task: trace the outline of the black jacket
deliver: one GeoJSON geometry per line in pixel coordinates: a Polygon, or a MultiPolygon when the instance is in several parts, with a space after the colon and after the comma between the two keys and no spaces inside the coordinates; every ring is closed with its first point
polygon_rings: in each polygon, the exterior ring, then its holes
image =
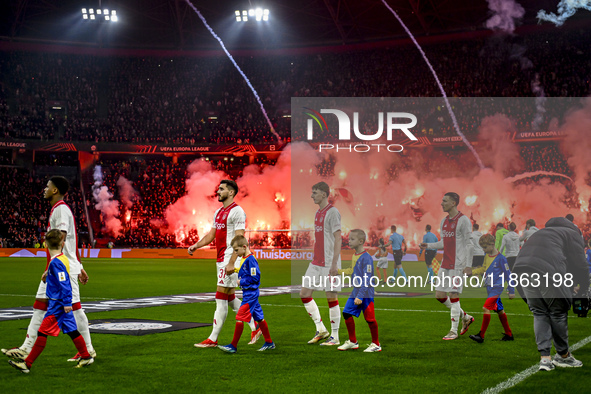
{"type": "MultiPolygon", "coordinates": [[[[518,255],[512,272],[519,274],[524,273],[530,274],[535,273],[542,275],[549,273],[549,287],[556,283],[553,278],[554,274],[559,273],[564,282],[565,276],[568,272],[573,275],[573,285],[580,284],[582,289],[587,289],[589,285],[589,270],[586,260],[584,248],[584,242],[580,230],[568,219],[561,217],[552,218],[546,223],[544,228],[534,233],[525,243],[518,255]]],[[[541,279],[543,283],[546,279],[541,279]]]]}

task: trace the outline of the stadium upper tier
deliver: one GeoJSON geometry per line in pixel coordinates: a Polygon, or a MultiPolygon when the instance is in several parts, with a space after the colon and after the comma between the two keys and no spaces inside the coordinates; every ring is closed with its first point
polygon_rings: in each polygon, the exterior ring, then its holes
{"type": "MultiPolygon", "coordinates": [[[[209,144],[262,143],[275,141],[257,102],[243,79],[226,57],[118,57],[13,51],[0,53],[0,138],[5,139],[182,144],[209,144]]],[[[435,68],[449,97],[535,97],[534,86],[542,87],[544,95],[550,97],[581,97],[589,95],[591,88],[591,71],[588,66],[587,49],[591,31],[573,30],[558,35],[551,32],[504,39],[503,45],[491,38],[426,45],[424,49],[435,68]]],[[[290,138],[289,118],[291,97],[438,97],[441,93],[415,47],[405,45],[396,47],[306,55],[287,55],[235,57],[258,92],[276,130],[283,139],[290,138]]],[[[488,113],[459,115],[460,127],[468,134],[475,134],[481,117],[488,113]]],[[[526,130],[531,127],[531,111],[517,110],[513,116],[518,129],[526,130]]],[[[427,135],[440,135],[452,132],[451,124],[444,115],[441,122],[422,132],[427,135]]]]}

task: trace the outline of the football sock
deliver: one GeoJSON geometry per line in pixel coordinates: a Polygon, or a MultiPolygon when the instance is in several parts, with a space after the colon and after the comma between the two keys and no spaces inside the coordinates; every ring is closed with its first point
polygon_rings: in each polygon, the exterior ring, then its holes
{"type": "Polygon", "coordinates": [[[320,316],[319,310],[317,305],[313,298],[302,298],[302,302],[303,302],[306,310],[312,319],[316,326],[316,331],[320,332],[327,331],[324,325],[320,316]]]}
{"type": "Polygon", "coordinates": [[[402,277],[403,276],[407,281],[407,277],[403,268],[402,267],[398,269],[402,277]]]}
{"type": "Polygon", "coordinates": [[[31,351],[25,360],[25,363],[29,369],[39,355],[41,354],[44,349],[46,345],[47,340],[47,336],[42,334],[38,335],[36,340],[33,346],[31,351]]]}
{"type": "Polygon", "coordinates": [[[216,309],[214,314],[213,327],[212,331],[209,337],[210,341],[216,342],[220,332],[223,326],[228,313],[228,295],[220,292],[216,292],[215,301],[216,299],[216,309]]]}
{"type": "Polygon", "coordinates": [[[364,317],[369,326],[373,343],[380,346],[379,338],[378,333],[378,325],[375,319],[375,313],[374,306],[373,302],[364,310],[364,317]]]}
{"type": "Polygon", "coordinates": [[[271,339],[268,327],[266,320],[265,321],[264,319],[259,322],[259,326],[262,332],[265,342],[270,343],[272,342],[272,339],[271,339]]]}
{"type": "Polygon", "coordinates": [[[88,348],[86,343],[82,335],[80,333],[79,335],[72,339],[78,351],[78,352],[83,359],[87,359],[91,357],[87,349],[88,348]]]}
{"type": "Polygon", "coordinates": [[[398,274],[398,270],[399,269],[395,268],[393,273],[393,277],[396,278],[398,274]]]}
{"type": "Polygon", "coordinates": [[[509,326],[507,316],[505,313],[498,315],[501,322],[505,331],[505,334],[512,336],[512,332],[509,326]]]}
{"type": "Polygon", "coordinates": [[[338,341],[339,339],[339,330],[341,317],[341,313],[338,301],[329,301],[329,315],[331,323],[331,336],[338,341]]]}
{"type": "Polygon", "coordinates": [[[345,319],[345,321],[349,337],[349,340],[354,343],[357,343],[357,341],[355,329],[355,324],[353,316],[349,316],[349,317],[345,319]]]}
{"type": "Polygon", "coordinates": [[[461,308],[459,298],[455,298],[457,299],[450,299],[451,305],[451,331],[456,332],[457,332],[458,329],[458,325],[460,321],[461,317],[463,317],[463,312],[461,308]]]}
{"type": "Polygon", "coordinates": [[[483,319],[480,331],[480,335],[483,339],[484,338],[491,319],[491,315],[486,313],[483,315],[483,319]]]}
{"type": "Polygon", "coordinates": [[[434,272],[432,267],[428,267],[429,280],[430,279],[434,277],[434,272]]]}
{"type": "Polygon", "coordinates": [[[76,322],[78,330],[84,339],[84,341],[89,352],[93,350],[89,328],[89,325],[87,317],[83,309],[73,310],[73,312],[76,322]]]}
{"type": "Polygon", "coordinates": [[[237,348],[239,340],[243,332],[244,326],[243,322],[239,321],[236,322],[236,324],[233,339],[231,343],[235,348],[237,348]]]}
{"type": "Polygon", "coordinates": [[[451,309],[451,303],[449,297],[445,297],[447,298],[438,298],[437,300],[444,305],[449,309],[451,309]]]}
{"type": "Polygon", "coordinates": [[[27,335],[25,340],[21,347],[21,349],[31,352],[32,349],[37,338],[37,334],[47,310],[47,303],[40,302],[36,301],[34,306],[33,315],[27,329],[27,335]],[[43,307],[44,304],[46,309],[38,309],[38,307],[43,307]]]}

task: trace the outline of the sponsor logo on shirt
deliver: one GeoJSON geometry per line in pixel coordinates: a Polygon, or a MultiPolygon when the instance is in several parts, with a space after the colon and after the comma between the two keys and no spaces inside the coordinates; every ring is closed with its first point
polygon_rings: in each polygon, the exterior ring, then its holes
{"type": "Polygon", "coordinates": [[[255,267],[251,267],[251,276],[256,276],[256,269],[255,267]]]}
{"type": "Polygon", "coordinates": [[[215,226],[217,230],[220,230],[225,228],[225,223],[215,223],[215,226]]]}
{"type": "Polygon", "coordinates": [[[60,282],[62,282],[66,280],[66,276],[64,272],[59,272],[58,274],[58,278],[60,282]]]}
{"type": "Polygon", "coordinates": [[[455,231],[453,231],[443,230],[442,235],[442,236],[447,238],[448,237],[455,237],[455,231]]]}

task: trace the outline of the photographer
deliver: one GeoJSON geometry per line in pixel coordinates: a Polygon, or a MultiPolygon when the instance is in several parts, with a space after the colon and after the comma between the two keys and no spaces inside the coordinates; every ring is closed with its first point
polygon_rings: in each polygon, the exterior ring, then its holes
{"type": "Polygon", "coordinates": [[[545,224],[545,228],[534,233],[524,245],[517,257],[513,272],[518,275],[518,282],[523,288],[523,294],[534,317],[534,329],[537,345],[541,356],[540,370],[552,371],[555,366],[566,367],[581,367],[583,363],[574,358],[569,351],[568,338],[568,312],[572,303],[573,288],[577,283],[586,291],[589,287],[589,278],[583,240],[577,227],[566,218],[556,217],[551,219],[545,224]],[[553,359],[549,356],[553,340],[557,353],[553,359]]]}

